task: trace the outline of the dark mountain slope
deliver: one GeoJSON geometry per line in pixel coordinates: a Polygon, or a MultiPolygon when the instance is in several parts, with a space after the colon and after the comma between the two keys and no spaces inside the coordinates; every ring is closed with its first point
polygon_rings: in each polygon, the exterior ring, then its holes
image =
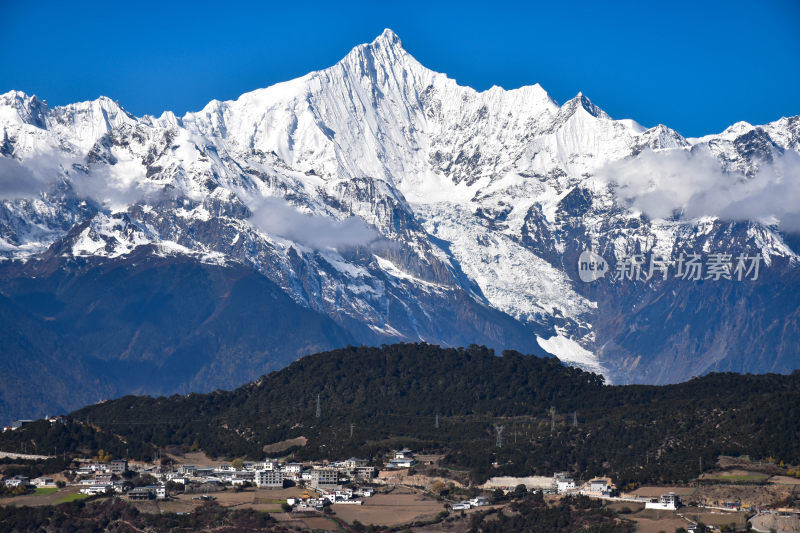
{"type": "Polygon", "coordinates": [[[44,445],[89,454],[101,449],[142,458],[152,457],[158,447],[200,448],[213,455],[263,457],[263,445],[299,436],[308,438],[307,446],[293,450],[296,458],[337,459],[352,455],[378,458],[382,452],[401,445],[444,451],[450,465],[471,470],[476,481],[494,475],[548,474],[567,469],[585,476],[609,474],[625,482],[685,481],[697,475],[700,457],[707,467],[722,453],[780,458],[794,464],[800,460],[800,372],[788,376],[764,375],[713,374],[674,386],[605,386],[599,376],[566,366],[557,361],[507,352],[501,358],[484,348],[446,349],[424,344],[402,344],[377,348],[348,348],[306,357],[237,390],[157,398],[130,396],[77,410],[62,423],[38,422],[14,433],[0,436],[0,448],[11,449],[27,438],[44,445]],[[505,440],[497,447],[497,426],[505,427],[505,440]],[[322,416],[316,418],[316,403],[319,396],[322,416]],[[551,407],[555,409],[555,428],[551,430],[551,407]]]}
{"type": "Polygon", "coordinates": [[[152,394],[209,390],[219,387],[233,387],[286,364],[305,354],[353,343],[352,337],[329,318],[296,304],[277,286],[245,265],[233,264],[222,266],[200,263],[186,256],[160,257],[144,246],[122,259],[52,260],[7,264],[0,268],[3,302],[15,318],[4,323],[0,341],[17,347],[4,352],[4,364],[15,365],[4,382],[8,392],[1,418],[44,413],[40,409],[72,409],[88,401],[131,393],[152,394]],[[77,381],[67,380],[52,389],[37,386],[40,370],[62,376],[81,375],[77,381]],[[23,391],[36,391],[38,402],[31,404],[23,391]],[[72,372],[60,372],[61,365],[69,367],[72,372]]]}

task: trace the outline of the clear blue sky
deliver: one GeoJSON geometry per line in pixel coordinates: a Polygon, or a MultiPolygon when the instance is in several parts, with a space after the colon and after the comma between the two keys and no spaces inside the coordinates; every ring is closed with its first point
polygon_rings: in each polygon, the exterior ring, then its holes
{"type": "Polygon", "coordinates": [[[632,118],[649,127],[664,122],[688,137],[717,132],[740,119],[759,124],[800,113],[800,1],[663,2],[657,6],[641,6],[648,2],[550,1],[541,4],[489,2],[405,2],[390,6],[374,3],[286,2],[276,5],[240,2],[119,2],[35,2],[0,0],[0,92],[16,89],[35,94],[54,105],[109,96],[136,115],[159,114],[168,108],[179,114],[202,108],[210,99],[230,99],[246,92],[332,65],[357,44],[370,41],[388,26],[400,36],[407,50],[423,64],[480,90],[497,84],[508,89],[538,82],[561,103],[581,91],[615,118],[632,118]]]}

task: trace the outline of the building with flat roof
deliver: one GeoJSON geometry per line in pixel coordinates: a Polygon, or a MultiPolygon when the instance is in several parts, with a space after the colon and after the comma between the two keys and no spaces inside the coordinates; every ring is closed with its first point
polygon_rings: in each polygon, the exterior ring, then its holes
{"type": "Polygon", "coordinates": [[[315,469],[311,471],[311,484],[316,487],[337,485],[339,481],[339,471],[334,469],[315,469]]]}
{"type": "Polygon", "coordinates": [[[677,495],[673,491],[660,496],[658,500],[654,500],[645,503],[645,509],[671,510],[676,510],[680,505],[680,501],[677,495]]]}
{"type": "Polygon", "coordinates": [[[276,470],[265,470],[256,470],[254,481],[257,487],[262,488],[283,488],[284,484],[284,476],[283,472],[276,470]]]}

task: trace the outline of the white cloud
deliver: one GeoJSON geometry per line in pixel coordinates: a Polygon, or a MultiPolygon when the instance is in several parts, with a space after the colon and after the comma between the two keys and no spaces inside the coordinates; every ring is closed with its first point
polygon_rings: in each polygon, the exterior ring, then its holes
{"type": "Polygon", "coordinates": [[[366,245],[381,238],[380,234],[361,219],[354,216],[340,221],[330,217],[302,213],[282,199],[271,197],[250,202],[249,208],[254,213],[250,219],[251,224],[266,233],[279,236],[316,249],[333,248],[345,248],[366,245]]]}
{"type": "Polygon", "coordinates": [[[785,231],[800,231],[800,155],[790,151],[777,158],[773,163],[763,163],[754,177],[749,178],[740,173],[724,172],[718,161],[706,152],[675,150],[657,152],[647,150],[635,157],[606,165],[598,172],[598,176],[615,185],[614,189],[618,200],[652,218],[663,219],[677,211],[690,218],[714,216],[727,220],[754,220],[778,223],[785,231]]]}
{"type": "Polygon", "coordinates": [[[46,188],[47,184],[42,180],[28,168],[15,159],[7,157],[0,157],[0,199],[10,199],[31,198],[37,196],[40,192],[46,188]]]}

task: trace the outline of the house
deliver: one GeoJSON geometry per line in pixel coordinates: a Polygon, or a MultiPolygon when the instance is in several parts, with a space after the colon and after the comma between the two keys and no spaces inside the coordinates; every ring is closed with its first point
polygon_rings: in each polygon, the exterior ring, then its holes
{"type": "Polygon", "coordinates": [[[260,488],[283,488],[284,484],[284,473],[276,470],[269,470],[265,469],[256,471],[254,480],[256,485],[260,488]]]}
{"type": "Polygon", "coordinates": [[[599,494],[606,497],[613,496],[618,493],[617,489],[610,478],[606,477],[596,478],[590,480],[585,486],[584,490],[595,494],[599,494]]]}
{"type": "Polygon", "coordinates": [[[197,469],[194,465],[186,464],[182,464],[184,465],[180,465],[179,470],[178,468],[179,473],[191,476],[195,475],[197,469]]]}
{"type": "Polygon", "coordinates": [[[267,461],[263,461],[254,463],[253,471],[264,470],[280,470],[281,464],[275,461],[265,460],[267,461]]]}
{"type": "Polygon", "coordinates": [[[33,485],[37,487],[54,487],[55,485],[53,478],[42,476],[36,478],[32,481],[33,485]]]}
{"type": "Polygon", "coordinates": [[[96,474],[94,478],[94,484],[99,485],[110,485],[112,482],[113,474],[107,473],[103,473],[101,474],[96,474]]]}
{"type": "Polygon", "coordinates": [[[154,493],[147,487],[137,487],[128,491],[127,495],[129,500],[135,500],[133,501],[144,500],[149,500],[155,497],[154,493]]]}
{"type": "Polygon", "coordinates": [[[9,487],[30,486],[31,484],[30,479],[26,476],[21,475],[17,475],[10,478],[5,479],[4,482],[5,486],[9,487]]]}
{"type": "Polygon", "coordinates": [[[478,496],[474,498],[472,498],[469,502],[472,507],[477,507],[482,506],[489,505],[490,501],[488,497],[482,496],[478,496]]]}
{"type": "Polygon", "coordinates": [[[80,493],[92,496],[98,495],[102,495],[106,494],[112,490],[112,487],[109,485],[90,485],[80,489],[80,493]]]}
{"type": "Polygon", "coordinates": [[[412,451],[406,448],[403,449],[395,452],[394,457],[395,460],[402,460],[413,459],[414,455],[412,451]]]}
{"type": "Polygon", "coordinates": [[[242,485],[246,483],[250,483],[254,482],[255,473],[251,471],[243,471],[236,471],[231,473],[229,477],[230,480],[233,485],[242,485]]]}
{"type": "Polygon", "coordinates": [[[124,473],[124,472],[128,470],[128,464],[127,460],[114,460],[109,463],[109,469],[111,473],[120,475],[124,473]]]}
{"type": "Polygon", "coordinates": [[[658,500],[653,500],[645,503],[645,509],[672,510],[676,510],[681,505],[678,497],[673,491],[660,496],[658,500]]]}
{"type": "Polygon", "coordinates": [[[155,498],[156,499],[166,499],[166,490],[165,486],[149,485],[147,486],[134,488],[128,491],[128,498],[131,500],[147,500],[155,498]]]}
{"type": "Polygon", "coordinates": [[[386,468],[393,469],[410,468],[416,464],[416,461],[412,458],[406,458],[404,459],[395,459],[385,464],[386,468]]]}
{"type": "Polygon", "coordinates": [[[369,462],[367,459],[363,459],[352,457],[342,462],[344,467],[347,468],[354,469],[360,467],[366,467],[369,462]]]}
{"type": "Polygon", "coordinates": [[[340,489],[342,490],[337,490],[335,493],[335,499],[338,500],[348,500],[352,499],[353,495],[353,490],[351,489],[340,489]]]}
{"type": "Polygon", "coordinates": [[[283,466],[282,470],[287,477],[292,477],[296,479],[299,474],[303,471],[303,466],[298,463],[288,463],[283,466]]]}
{"type": "Polygon", "coordinates": [[[556,479],[555,487],[558,494],[563,494],[569,491],[575,490],[576,486],[574,479],[567,477],[561,477],[556,479]]]}
{"type": "Polygon", "coordinates": [[[609,485],[607,478],[596,478],[588,481],[588,490],[594,492],[603,492],[607,490],[609,485]]]}
{"type": "Polygon", "coordinates": [[[471,509],[471,505],[469,501],[464,501],[457,503],[452,506],[452,510],[467,510],[471,509]]]}

